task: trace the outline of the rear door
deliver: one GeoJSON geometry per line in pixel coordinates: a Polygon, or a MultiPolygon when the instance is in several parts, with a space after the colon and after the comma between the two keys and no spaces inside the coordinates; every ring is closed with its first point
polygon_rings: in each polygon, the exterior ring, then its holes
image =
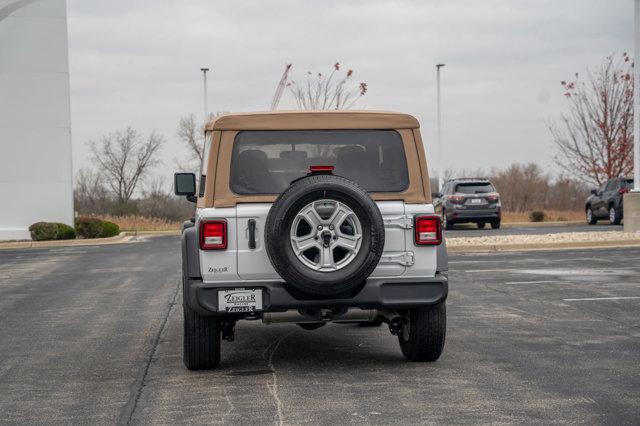
{"type": "Polygon", "coordinates": [[[274,270],[269,260],[264,240],[264,227],[271,203],[249,203],[245,204],[237,204],[236,209],[237,243],[238,271],[238,275],[241,279],[250,280],[262,280],[279,279],[279,275],[274,270]],[[251,233],[253,233],[255,241],[251,241],[251,233]]]}
{"type": "Polygon", "coordinates": [[[461,203],[464,208],[475,211],[481,211],[485,210],[489,211],[494,208],[494,205],[497,201],[495,189],[489,182],[470,182],[468,183],[461,183],[456,185],[456,193],[463,196],[464,198],[461,203]]]}
{"type": "Polygon", "coordinates": [[[379,263],[371,276],[376,277],[396,276],[401,275],[405,272],[407,263],[413,263],[412,254],[407,252],[406,247],[406,230],[413,227],[412,219],[405,215],[404,201],[380,201],[376,203],[382,215],[385,226],[385,242],[383,254],[379,263]]]}
{"type": "MultiPolygon", "coordinates": [[[[356,182],[369,192],[401,193],[407,189],[410,183],[407,163],[402,136],[396,130],[307,130],[241,131],[235,137],[232,154],[229,185],[232,192],[241,196],[270,195],[280,194],[295,180],[307,175],[311,166],[331,166],[336,174],[356,182]]],[[[240,278],[252,280],[279,279],[269,261],[264,240],[264,228],[270,207],[270,203],[238,203],[236,207],[238,256],[238,274],[240,278]]],[[[374,274],[378,276],[390,276],[402,274],[408,261],[404,233],[411,225],[411,219],[405,216],[405,207],[403,201],[385,201],[377,203],[385,221],[386,239],[383,258],[374,274]]],[[[312,264],[317,254],[311,246],[305,256],[312,264]]],[[[287,238],[282,239],[291,245],[287,238]]]]}
{"type": "MultiPolygon", "coordinates": [[[[237,262],[238,277],[247,280],[264,280],[279,279],[269,260],[264,239],[264,227],[271,203],[245,203],[236,205],[237,262]],[[253,242],[251,238],[252,232],[254,236],[253,242]]],[[[377,277],[402,275],[405,271],[407,263],[412,263],[412,254],[406,252],[406,230],[412,228],[412,219],[405,215],[404,203],[399,201],[376,202],[382,214],[385,225],[385,244],[382,258],[371,276],[377,277]]]]}

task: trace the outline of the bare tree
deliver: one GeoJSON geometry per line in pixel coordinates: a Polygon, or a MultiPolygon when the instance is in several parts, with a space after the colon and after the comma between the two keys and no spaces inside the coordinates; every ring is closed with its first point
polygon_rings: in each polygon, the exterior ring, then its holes
{"type": "Polygon", "coordinates": [[[500,194],[504,211],[525,212],[535,208],[545,208],[545,196],[549,192],[550,178],[536,163],[531,163],[527,164],[512,164],[508,168],[501,170],[492,172],[491,180],[500,194]]]}
{"type": "Polygon", "coordinates": [[[358,99],[366,94],[368,87],[366,82],[361,82],[356,86],[350,85],[353,70],[349,69],[343,77],[340,73],[341,65],[337,61],[333,66],[333,70],[327,75],[322,73],[318,73],[314,76],[313,72],[307,72],[307,81],[300,84],[293,80],[286,84],[293,95],[297,105],[298,109],[311,110],[332,110],[349,109],[356,103],[358,99]]]}
{"type": "MultiPolygon", "coordinates": [[[[205,128],[204,124],[198,124],[193,113],[183,117],[179,120],[176,134],[186,147],[188,152],[186,161],[179,159],[174,159],[179,169],[184,170],[197,171],[202,161],[204,153],[205,133],[205,128]]],[[[227,111],[217,111],[209,114],[208,120],[213,120],[227,111]]]]}
{"type": "Polygon", "coordinates": [[[585,181],[601,184],[610,178],[628,174],[632,172],[633,120],[633,63],[625,52],[620,60],[609,55],[595,73],[587,72],[588,81],[581,82],[576,72],[574,81],[561,81],[565,96],[569,104],[568,112],[562,115],[559,122],[549,126],[560,155],[556,158],[556,162],[585,181]]]}
{"type": "Polygon", "coordinates": [[[108,190],[104,184],[101,175],[88,168],[81,168],[76,176],[76,184],[74,190],[74,209],[81,214],[95,214],[106,213],[113,202],[108,190]]]}
{"type": "Polygon", "coordinates": [[[190,114],[179,119],[177,131],[177,136],[186,146],[188,150],[189,160],[201,162],[204,148],[204,126],[196,124],[196,119],[194,114],[190,114]]]}
{"type": "Polygon", "coordinates": [[[165,219],[173,221],[185,220],[193,216],[195,205],[188,201],[183,197],[176,197],[173,192],[165,189],[164,181],[160,178],[155,178],[142,188],[141,193],[142,197],[137,203],[137,210],[140,215],[147,217],[153,217],[165,219]]]}
{"type": "Polygon", "coordinates": [[[583,210],[585,200],[589,194],[589,188],[584,182],[578,181],[567,176],[561,175],[551,184],[547,193],[545,201],[545,208],[557,210],[583,210]]]}
{"type": "Polygon", "coordinates": [[[164,141],[163,137],[153,132],[145,139],[132,128],[128,126],[126,129],[103,136],[98,143],[92,142],[93,161],[100,171],[106,184],[115,195],[119,204],[124,204],[128,203],[140,182],[146,175],[151,167],[159,163],[157,155],[164,141]]]}

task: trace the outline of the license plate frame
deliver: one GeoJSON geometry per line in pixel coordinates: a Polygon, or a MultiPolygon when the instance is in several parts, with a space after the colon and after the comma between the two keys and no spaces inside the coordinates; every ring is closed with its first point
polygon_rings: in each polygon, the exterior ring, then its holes
{"type": "Polygon", "coordinates": [[[479,198],[474,198],[470,200],[470,203],[474,205],[479,205],[483,204],[483,199],[479,198]]]}
{"type": "Polygon", "coordinates": [[[258,312],[264,310],[263,301],[263,290],[260,288],[231,288],[218,290],[218,311],[230,313],[245,313],[258,312]]]}

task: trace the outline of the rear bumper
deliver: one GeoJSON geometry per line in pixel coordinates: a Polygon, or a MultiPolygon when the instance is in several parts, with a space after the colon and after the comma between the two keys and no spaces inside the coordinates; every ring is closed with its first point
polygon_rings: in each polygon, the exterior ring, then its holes
{"type": "Polygon", "coordinates": [[[368,279],[366,284],[362,290],[352,298],[309,300],[302,300],[294,298],[284,287],[284,283],[280,282],[214,283],[204,283],[199,279],[189,279],[184,282],[184,300],[190,308],[203,315],[218,315],[218,290],[232,288],[263,288],[263,296],[264,312],[274,312],[313,307],[320,308],[347,307],[355,307],[363,309],[404,309],[432,305],[445,300],[448,294],[448,278],[446,274],[438,274],[434,277],[412,280],[392,281],[381,279],[368,279]]]}
{"type": "Polygon", "coordinates": [[[493,209],[471,210],[472,209],[456,210],[447,212],[447,221],[458,221],[462,222],[465,221],[484,220],[501,219],[501,211],[498,207],[498,209],[493,209]]]}

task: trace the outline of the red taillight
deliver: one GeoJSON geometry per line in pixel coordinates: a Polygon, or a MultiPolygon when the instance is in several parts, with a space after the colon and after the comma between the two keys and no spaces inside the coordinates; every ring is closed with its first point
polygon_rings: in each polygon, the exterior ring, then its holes
{"type": "Polygon", "coordinates": [[[499,194],[495,193],[490,193],[485,195],[486,199],[487,199],[490,201],[494,201],[494,202],[499,200],[499,194]]]}
{"type": "Polygon", "coordinates": [[[442,236],[440,218],[437,216],[421,216],[415,218],[415,245],[439,245],[442,241],[442,236]]]}
{"type": "Polygon", "coordinates": [[[622,194],[627,193],[629,192],[629,188],[623,188],[619,189],[618,193],[622,195],[622,194]]]}
{"type": "Polygon", "coordinates": [[[328,165],[316,165],[314,166],[310,166],[310,168],[309,168],[311,172],[331,172],[334,170],[334,166],[328,165]]]}
{"type": "Polygon", "coordinates": [[[466,196],[460,195],[452,195],[448,197],[449,201],[453,202],[454,203],[461,203],[464,201],[465,197],[466,196]]]}
{"type": "Polygon", "coordinates": [[[227,248],[227,222],[223,220],[207,220],[200,223],[200,248],[203,250],[221,250],[227,248]]]}

